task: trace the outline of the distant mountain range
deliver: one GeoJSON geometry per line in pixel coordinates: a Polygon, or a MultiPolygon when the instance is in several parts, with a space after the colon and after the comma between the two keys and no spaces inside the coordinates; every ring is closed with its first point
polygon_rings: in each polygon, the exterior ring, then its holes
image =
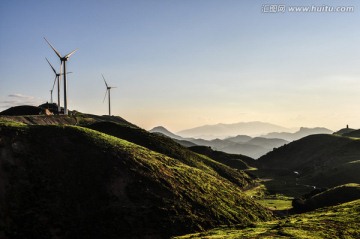
{"type": "Polygon", "coordinates": [[[292,141],[297,140],[310,135],[319,134],[331,134],[334,132],[326,128],[319,127],[313,128],[309,128],[301,127],[299,131],[293,133],[283,132],[279,133],[277,132],[269,133],[263,136],[265,138],[280,138],[288,141],[292,141]]]}
{"type": "MultiPolygon", "coordinates": [[[[189,137],[185,138],[171,132],[162,126],[158,126],[150,130],[150,132],[163,134],[173,139],[182,145],[187,147],[191,147],[197,145],[208,146],[216,150],[225,152],[231,154],[240,154],[254,158],[258,158],[274,149],[284,145],[290,142],[312,134],[330,134],[333,132],[325,128],[306,128],[302,127],[299,131],[292,133],[285,132],[279,133],[269,133],[261,137],[251,137],[247,135],[239,135],[232,137],[228,137],[224,139],[220,139],[218,138],[210,140],[206,139],[189,137]]],[[[254,128],[256,125],[263,124],[270,125],[272,124],[257,122],[253,122],[254,128]]],[[[245,123],[247,128],[251,124],[245,123]]],[[[228,127],[222,124],[225,128],[228,127]]],[[[230,126],[231,128],[236,126],[230,126]]]]}
{"type": "Polygon", "coordinates": [[[241,135],[258,136],[269,133],[274,132],[292,132],[295,130],[270,123],[262,122],[239,122],[241,123],[227,124],[222,124],[222,123],[214,125],[206,125],[189,129],[183,130],[176,134],[186,138],[200,138],[208,140],[218,138],[225,138],[231,136],[241,135]]]}

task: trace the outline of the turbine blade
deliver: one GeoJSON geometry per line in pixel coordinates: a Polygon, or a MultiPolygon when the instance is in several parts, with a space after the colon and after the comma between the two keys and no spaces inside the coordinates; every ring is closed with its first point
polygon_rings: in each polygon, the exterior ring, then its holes
{"type": "Polygon", "coordinates": [[[59,52],[52,46],[48,40],[44,37],[45,40],[54,51],[58,56],[60,59],[61,57],[61,56],[59,52]]]}
{"type": "Polygon", "coordinates": [[[104,76],[103,75],[102,73],[102,77],[104,81],[107,88],[108,88],[108,85],[106,81],[104,76]]]}
{"type": "Polygon", "coordinates": [[[63,58],[68,58],[78,50],[79,49],[75,49],[75,50],[64,56],[66,57],[63,58]]]}
{"type": "Polygon", "coordinates": [[[47,61],[50,66],[55,74],[57,74],[57,72],[56,71],[47,58],[46,59],[47,61]]]}
{"type": "Polygon", "coordinates": [[[107,88],[103,101],[104,104],[104,102],[108,92],[108,89],[107,88]]]}
{"type": "Polygon", "coordinates": [[[51,92],[52,90],[53,92],[53,88],[54,89],[57,78],[57,76],[55,76],[54,82],[52,88],[51,92]]]}
{"type": "Polygon", "coordinates": [[[61,81],[61,77],[59,76],[63,75],[62,70],[63,66],[62,68],[63,64],[63,60],[62,62],[61,60],[60,69],[58,76],[59,84],[61,81]]]}
{"type": "MultiPolygon", "coordinates": [[[[74,72],[68,72],[65,74],[70,74],[74,72]]],[[[61,75],[64,75],[64,73],[61,73],[61,75]]]]}

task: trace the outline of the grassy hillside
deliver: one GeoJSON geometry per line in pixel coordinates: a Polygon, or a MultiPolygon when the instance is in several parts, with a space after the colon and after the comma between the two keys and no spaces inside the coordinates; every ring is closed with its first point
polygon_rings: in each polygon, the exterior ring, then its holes
{"type": "Polygon", "coordinates": [[[224,152],[212,150],[210,147],[204,146],[194,146],[189,148],[192,151],[209,157],[221,163],[229,166],[236,169],[245,170],[250,168],[255,164],[255,160],[249,157],[242,155],[224,153],[224,152]]]}
{"type": "Polygon", "coordinates": [[[262,157],[258,160],[258,164],[263,171],[267,171],[269,176],[280,175],[287,176],[287,182],[293,181],[295,183],[301,185],[314,185],[317,187],[332,187],[348,183],[360,183],[360,140],[358,139],[332,135],[312,135],[290,143],[273,151],[262,157]]]}
{"type": "Polygon", "coordinates": [[[110,122],[100,122],[87,126],[89,128],[124,139],[147,148],[149,149],[176,159],[192,167],[195,167],[213,175],[219,175],[241,187],[246,187],[253,183],[252,179],[245,173],[241,171],[235,170],[223,164],[217,162],[206,157],[202,157],[177,143],[168,137],[157,134],[150,133],[145,130],[135,127],[130,127],[128,126],[110,122]]]}
{"type": "Polygon", "coordinates": [[[302,198],[296,199],[293,201],[294,211],[310,211],[319,208],[323,207],[336,205],[342,203],[360,199],[360,184],[351,183],[353,184],[347,184],[335,187],[321,192],[313,195],[306,195],[302,198]]]}
{"type": "MultiPolygon", "coordinates": [[[[73,111],[68,115],[26,115],[26,114],[14,116],[4,115],[0,115],[0,122],[3,121],[18,122],[31,125],[87,125],[92,124],[98,122],[115,122],[115,123],[129,126],[134,127],[138,127],[118,116],[100,116],[89,114],[85,114],[73,111]]],[[[17,109],[22,107],[18,106],[17,109]]],[[[21,113],[22,112],[17,112],[17,114],[21,113]]],[[[33,108],[39,108],[38,106],[33,108]]]]}
{"type": "Polygon", "coordinates": [[[262,223],[253,224],[251,227],[245,228],[241,226],[235,227],[223,227],[215,229],[202,233],[193,234],[177,237],[175,239],[196,239],[194,238],[211,239],[260,238],[276,239],[281,238],[319,239],[324,238],[338,239],[347,238],[360,238],[360,231],[359,226],[360,216],[360,199],[352,202],[347,203],[332,207],[320,209],[313,212],[291,216],[285,219],[262,223]]]}
{"type": "Polygon", "coordinates": [[[346,133],[343,134],[343,136],[349,137],[360,138],[360,130],[358,129],[359,130],[354,130],[350,132],[346,133]]]}
{"type": "Polygon", "coordinates": [[[202,169],[190,166],[178,160],[118,138],[92,130],[75,126],[31,126],[18,123],[0,123],[0,149],[1,153],[0,182],[0,238],[167,238],[172,235],[177,235],[210,228],[224,224],[239,224],[244,226],[259,221],[271,219],[270,213],[244,195],[241,188],[215,173],[204,164],[202,169]]]}

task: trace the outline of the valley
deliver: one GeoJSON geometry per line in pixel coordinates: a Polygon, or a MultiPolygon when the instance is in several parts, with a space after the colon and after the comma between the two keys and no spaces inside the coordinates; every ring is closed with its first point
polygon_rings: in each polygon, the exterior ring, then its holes
{"type": "MultiPolygon", "coordinates": [[[[352,135],[311,135],[272,150],[257,160],[241,154],[231,154],[219,151],[210,146],[190,145],[186,147],[180,142],[181,138],[173,139],[161,132],[149,132],[119,117],[113,116],[99,116],[72,111],[70,116],[54,115],[36,115],[0,116],[0,169],[1,189],[0,206],[4,213],[0,220],[1,238],[23,238],[29,235],[36,238],[90,238],[249,238],[254,237],[287,238],[295,237],[306,238],[326,235],[324,221],[333,220],[330,224],[349,238],[356,238],[360,231],[354,226],[358,218],[360,180],[357,165],[360,153],[359,148],[360,139],[356,137],[356,130],[352,131],[352,135]],[[309,233],[302,228],[310,228],[317,231],[309,233]]],[[[264,141],[248,136],[238,136],[227,140],[234,143],[264,141]]]]}

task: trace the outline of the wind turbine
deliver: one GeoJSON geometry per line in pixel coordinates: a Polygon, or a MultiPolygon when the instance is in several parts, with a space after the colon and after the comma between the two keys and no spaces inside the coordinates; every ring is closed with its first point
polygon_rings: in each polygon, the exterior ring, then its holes
{"type": "MultiPolygon", "coordinates": [[[[57,85],[58,101],[58,113],[62,112],[61,111],[60,100],[60,76],[65,74],[63,73],[58,73],[55,69],[51,64],[47,58],[45,58],[52,69],[55,75],[54,83],[53,84],[52,90],[50,90],[51,94],[51,103],[53,103],[53,100],[52,95],[56,81],[57,81],[57,85]]],[[[73,73],[71,72],[67,72],[66,74],[73,73]]]]}
{"type": "MultiPolygon", "coordinates": [[[[45,37],[44,38],[45,40],[53,50],[60,59],[61,63],[60,69],[62,65],[63,68],[63,72],[66,73],[66,63],[71,55],[75,53],[78,50],[76,49],[64,56],[60,56],[62,55],[49,43],[45,37]]],[[[68,74],[63,74],[64,82],[64,114],[66,115],[68,114],[67,103],[67,84],[66,75],[68,74]]],[[[60,76],[61,74],[61,68],[60,70],[60,76]]]]}
{"type": "Polygon", "coordinates": [[[103,75],[102,76],[102,77],[106,86],[106,91],[103,101],[103,103],[105,99],[108,92],[108,100],[109,116],[111,116],[111,110],[110,91],[113,88],[118,88],[116,87],[112,87],[108,85],[103,75]]]}

